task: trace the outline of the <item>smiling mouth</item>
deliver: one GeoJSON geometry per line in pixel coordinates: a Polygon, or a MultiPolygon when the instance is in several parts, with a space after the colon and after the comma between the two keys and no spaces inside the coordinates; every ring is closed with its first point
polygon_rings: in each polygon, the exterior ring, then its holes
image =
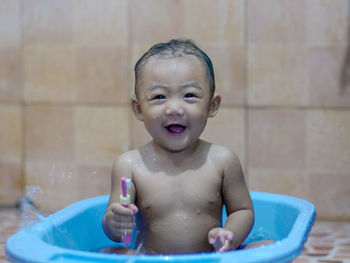
{"type": "Polygon", "coordinates": [[[183,133],[186,128],[187,127],[179,124],[171,124],[165,127],[167,130],[167,131],[173,135],[179,135],[183,133]]]}

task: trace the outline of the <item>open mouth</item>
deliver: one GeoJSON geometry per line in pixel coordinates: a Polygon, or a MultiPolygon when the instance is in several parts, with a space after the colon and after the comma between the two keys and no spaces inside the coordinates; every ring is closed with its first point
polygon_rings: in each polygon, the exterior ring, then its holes
{"type": "Polygon", "coordinates": [[[187,127],[179,124],[171,124],[165,127],[167,130],[167,131],[173,135],[179,135],[183,133],[186,128],[187,127]]]}

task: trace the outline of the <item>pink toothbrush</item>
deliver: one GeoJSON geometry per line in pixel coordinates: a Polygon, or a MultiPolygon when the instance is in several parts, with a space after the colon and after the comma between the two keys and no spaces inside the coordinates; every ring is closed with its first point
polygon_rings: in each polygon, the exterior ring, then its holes
{"type": "MultiPolygon", "coordinates": [[[[121,179],[122,193],[120,196],[120,202],[124,207],[128,207],[128,206],[130,203],[130,196],[127,192],[127,189],[131,187],[131,179],[129,178],[122,177],[121,179]]],[[[127,246],[130,244],[131,240],[131,235],[124,235],[123,237],[123,241],[121,242],[127,246]]]]}

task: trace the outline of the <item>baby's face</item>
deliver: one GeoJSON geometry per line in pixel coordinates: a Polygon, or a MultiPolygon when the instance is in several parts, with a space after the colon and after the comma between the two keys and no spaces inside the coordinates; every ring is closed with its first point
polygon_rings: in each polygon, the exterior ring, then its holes
{"type": "Polygon", "coordinates": [[[168,59],[152,57],[145,65],[141,73],[141,77],[138,88],[138,101],[136,107],[140,114],[138,118],[144,121],[145,127],[158,145],[167,150],[174,152],[178,152],[187,149],[197,141],[202,132],[205,127],[210,110],[211,95],[208,78],[206,74],[206,70],[204,66],[197,57],[190,55],[168,59]]]}

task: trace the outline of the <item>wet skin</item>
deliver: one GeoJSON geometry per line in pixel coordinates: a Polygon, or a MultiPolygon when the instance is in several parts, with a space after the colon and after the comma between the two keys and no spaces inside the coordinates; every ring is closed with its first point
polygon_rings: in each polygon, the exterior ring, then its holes
{"type": "Polygon", "coordinates": [[[220,104],[220,95],[211,96],[205,69],[196,56],[188,56],[166,59],[153,57],[147,62],[142,70],[140,84],[137,90],[137,97],[132,102],[132,107],[137,119],[144,122],[146,128],[153,138],[151,142],[140,148],[123,154],[116,160],[112,172],[112,188],[110,200],[103,221],[103,225],[106,235],[113,240],[120,242],[124,233],[131,233],[134,222],[134,213],[140,214],[139,234],[138,238],[143,244],[148,253],[193,253],[217,250],[224,251],[237,248],[250,232],[254,219],[253,208],[240,163],[236,155],[224,147],[206,142],[199,139],[209,117],[214,117],[220,104]],[[118,203],[121,192],[120,179],[123,175],[132,179],[132,185],[130,192],[132,203],[128,209],[123,207],[118,203]],[[226,205],[228,216],[224,229],[220,225],[222,203],[226,205]]]}

